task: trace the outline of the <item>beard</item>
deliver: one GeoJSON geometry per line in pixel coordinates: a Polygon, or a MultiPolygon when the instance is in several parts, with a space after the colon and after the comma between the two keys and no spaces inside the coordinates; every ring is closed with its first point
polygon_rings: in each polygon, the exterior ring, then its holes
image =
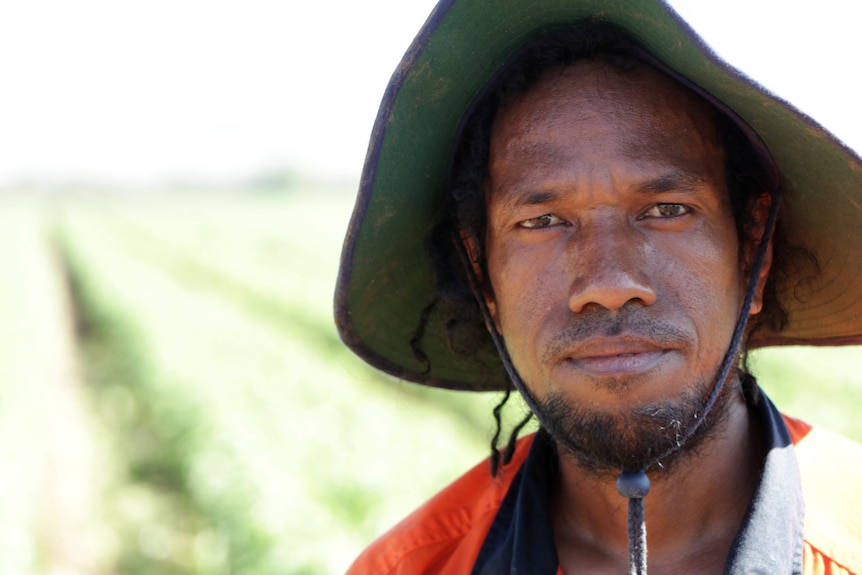
{"type": "Polygon", "coordinates": [[[734,381],[727,381],[711,410],[688,439],[683,441],[700,419],[704,401],[710,392],[712,380],[701,380],[674,399],[642,405],[624,414],[610,413],[592,410],[570,402],[560,392],[553,393],[541,401],[532,400],[541,425],[555,441],[574,457],[579,467],[594,475],[617,475],[622,471],[658,470],[665,472],[683,459],[695,456],[703,445],[726,420],[736,386],[734,381]]]}

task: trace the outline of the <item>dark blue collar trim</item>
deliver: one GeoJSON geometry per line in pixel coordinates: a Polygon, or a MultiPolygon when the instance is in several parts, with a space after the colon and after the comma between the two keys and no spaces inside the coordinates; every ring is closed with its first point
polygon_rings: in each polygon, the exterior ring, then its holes
{"type": "Polygon", "coordinates": [[[555,575],[559,566],[551,525],[548,497],[550,493],[556,465],[556,453],[551,440],[544,431],[539,430],[534,440],[527,458],[510,487],[487,536],[473,569],[472,575],[528,574],[533,575],[555,575]]]}
{"type": "MultiPolygon", "coordinates": [[[[725,570],[725,575],[760,574],[794,575],[802,572],[804,505],[799,471],[791,440],[781,415],[769,399],[764,394],[752,411],[762,424],[768,449],[759,486],[729,555],[725,570]]],[[[556,466],[556,453],[552,442],[545,432],[539,431],[527,459],[510,487],[479,553],[471,575],[529,574],[534,575],[556,575],[558,568],[558,559],[552,530],[548,498],[550,494],[556,466]]]]}

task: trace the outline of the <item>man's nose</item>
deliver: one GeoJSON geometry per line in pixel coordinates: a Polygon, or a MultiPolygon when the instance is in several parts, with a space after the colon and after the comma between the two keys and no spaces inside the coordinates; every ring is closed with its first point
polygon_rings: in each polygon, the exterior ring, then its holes
{"type": "Polygon", "coordinates": [[[606,226],[596,226],[588,230],[584,229],[573,242],[570,262],[573,280],[570,288],[568,304],[572,312],[579,313],[594,304],[610,310],[616,310],[631,302],[642,305],[652,305],[656,299],[656,290],[652,278],[653,274],[661,271],[649,269],[646,240],[640,232],[626,223],[606,226]]]}

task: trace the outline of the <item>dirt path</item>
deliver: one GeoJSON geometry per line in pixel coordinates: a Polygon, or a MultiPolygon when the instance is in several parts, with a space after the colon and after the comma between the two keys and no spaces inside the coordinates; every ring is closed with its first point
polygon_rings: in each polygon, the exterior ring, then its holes
{"type": "Polygon", "coordinates": [[[42,213],[33,206],[30,211],[22,212],[19,231],[16,244],[21,252],[15,282],[27,288],[16,303],[19,313],[28,320],[20,335],[27,339],[25,369],[19,372],[27,379],[13,384],[25,386],[27,393],[19,394],[18,412],[27,411],[31,431],[24,436],[33,484],[29,496],[30,517],[35,560],[39,572],[51,575],[90,575],[103,572],[108,532],[99,523],[97,514],[100,483],[100,449],[81,382],[79,367],[76,360],[72,313],[62,270],[51,247],[42,213]]]}

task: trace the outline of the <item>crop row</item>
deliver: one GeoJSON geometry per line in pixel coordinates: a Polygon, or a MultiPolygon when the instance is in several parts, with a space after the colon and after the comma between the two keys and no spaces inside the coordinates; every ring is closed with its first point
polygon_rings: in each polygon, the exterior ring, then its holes
{"type": "MultiPolygon", "coordinates": [[[[172,229],[170,217],[142,218],[139,211],[66,208],[60,238],[82,321],[88,377],[103,419],[116,424],[116,450],[125,454],[127,465],[108,500],[115,504],[107,513],[118,530],[125,530],[121,561],[127,572],[196,573],[333,573],[342,571],[359,549],[425,496],[483,455],[485,434],[470,415],[487,406],[488,399],[472,398],[472,412],[459,400],[418,395],[402,384],[383,379],[363,366],[336,343],[328,313],[331,289],[296,303],[297,282],[278,281],[285,272],[248,264],[250,252],[222,251],[222,258],[212,257],[225,245],[236,245],[225,229],[211,237],[202,251],[182,242],[184,238],[198,237],[209,224],[201,214],[172,229]]],[[[298,262],[309,284],[331,271],[298,262]]],[[[291,257],[282,263],[290,273],[291,257]]]]}

